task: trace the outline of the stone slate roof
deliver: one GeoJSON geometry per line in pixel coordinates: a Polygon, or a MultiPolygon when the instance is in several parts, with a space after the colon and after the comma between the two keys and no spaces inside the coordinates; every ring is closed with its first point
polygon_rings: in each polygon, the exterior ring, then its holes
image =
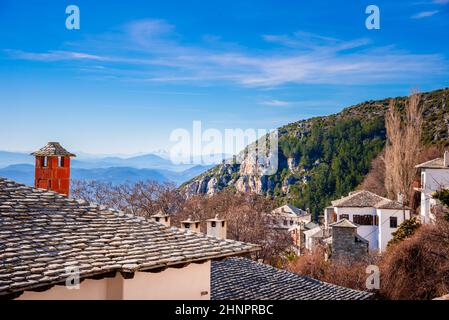
{"type": "Polygon", "coordinates": [[[222,240],[201,234],[168,227],[150,220],[116,211],[80,200],[71,199],[57,193],[25,186],[0,177],[0,298],[6,295],[18,296],[22,291],[66,282],[66,267],[71,266],[79,267],[81,279],[103,274],[119,272],[130,275],[137,271],[157,271],[166,267],[248,253],[258,250],[259,246],[230,240],[222,240]]]}
{"type": "Polygon", "coordinates": [[[273,214],[279,214],[299,216],[305,216],[310,215],[305,211],[300,209],[292,205],[288,204],[287,204],[273,210],[272,213],[273,214]]]}
{"type": "Polygon", "coordinates": [[[329,225],[331,227],[337,227],[354,228],[358,228],[358,226],[352,222],[347,219],[342,219],[338,221],[329,225]]]}
{"type": "Polygon", "coordinates": [[[444,159],[442,158],[438,158],[431,160],[415,166],[417,168],[434,168],[445,169],[449,169],[449,167],[445,167],[444,164],[444,159]]]}
{"type": "Polygon", "coordinates": [[[304,234],[308,237],[317,237],[319,238],[323,236],[323,229],[319,226],[312,229],[305,231],[304,230],[304,234]]]}
{"type": "Polygon", "coordinates": [[[56,142],[48,142],[48,144],[37,151],[32,153],[31,154],[31,155],[38,156],[53,156],[72,157],[76,157],[76,155],[72,153],[69,152],[60,145],[60,143],[56,142]]]}
{"type": "Polygon", "coordinates": [[[279,269],[244,258],[238,258],[234,257],[225,259],[221,261],[212,261],[211,288],[211,299],[214,300],[324,300],[363,300],[368,299],[373,295],[370,293],[351,289],[327,283],[283,270],[279,269]]]}
{"type": "MultiPolygon", "coordinates": [[[[380,196],[366,190],[352,192],[346,197],[336,200],[332,201],[332,207],[372,207],[380,209],[403,209],[404,206],[400,203],[380,196]]],[[[405,207],[407,209],[410,208],[405,207]]]]}

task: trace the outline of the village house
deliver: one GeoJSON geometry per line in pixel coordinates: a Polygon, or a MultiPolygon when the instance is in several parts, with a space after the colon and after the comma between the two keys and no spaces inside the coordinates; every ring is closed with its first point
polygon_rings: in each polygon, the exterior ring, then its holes
{"type": "Polygon", "coordinates": [[[36,187],[46,185],[46,189],[29,187],[0,177],[0,298],[30,300],[53,299],[67,300],[84,299],[104,300],[139,299],[190,299],[262,299],[266,297],[278,299],[368,299],[371,294],[321,282],[257,263],[245,258],[226,259],[233,256],[250,255],[261,248],[256,245],[226,239],[226,222],[218,217],[207,220],[207,234],[201,233],[198,221],[184,220],[181,228],[170,227],[170,217],[160,211],[148,219],[68,197],[71,186],[64,183],[70,175],[70,162],[65,159],[74,156],[56,143],[51,143],[36,153],[36,187]]]}
{"type": "MultiPolygon", "coordinates": [[[[399,202],[388,199],[375,194],[369,191],[362,190],[352,192],[347,196],[337,200],[331,201],[332,205],[326,208],[324,216],[325,220],[325,229],[328,230],[332,228],[332,224],[341,220],[345,219],[357,226],[357,234],[369,242],[369,249],[374,251],[381,252],[385,252],[388,242],[393,238],[392,233],[396,231],[400,224],[404,221],[410,218],[410,209],[399,202]]],[[[330,234],[325,232],[325,236],[330,234]]]]}
{"type": "Polygon", "coordinates": [[[313,251],[316,246],[320,244],[323,239],[324,235],[325,236],[323,227],[315,224],[311,228],[303,231],[303,235],[304,235],[303,239],[304,247],[307,251],[313,251]]]}
{"type": "Polygon", "coordinates": [[[297,254],[301,254],[301,253],[305,247],[306,241],[304,231],[312,229],[318,226],[311,221],[311,214],[308,212],[300,209],[290,204],[287,204],[273,210],[270,214],[271,224],[271,228],[279,229],[288,231],[291,235],[293,244],[293,248],[297,254]]]}
{"type": "Polygon", "coordinates": [[[290,204],[287,204],[275,209],[271,211],[272,225],[274,228],[285,229],[287,230],[294,226],[298,226],[302,223],[300,222],[307,223],[311,222],[311,214],[308,212],[300,209],[290,204]]]}
{"type": "Polygon", "coordinates": [[[415,167],[420,170],[420,186],[414,189],[421,193],[420,212],[420,219],[422,223],[428,223],[435,220],[435,216],[432,209],[438,204],[438,201],[432,197],[434,192],[440,189],[449,188],[449,151],[445,151],[443,158],[437,158],[418,165],[415,167]]]}

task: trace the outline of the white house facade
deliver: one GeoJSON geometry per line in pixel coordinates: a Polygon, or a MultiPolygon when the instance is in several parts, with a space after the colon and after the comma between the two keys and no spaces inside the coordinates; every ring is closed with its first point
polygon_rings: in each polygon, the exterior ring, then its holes
{"type": "Polygon", "coordinates": [[[437,158],[426,162],[416,166],[420,171],[421,175],[421,184],[419,188],[414,189],[421,192],[420,219],[422,223],[428,223],[434,221],[435,217],[432,211],[432,207],[436,205],[437,201],[432,196],[435,191],[446,188],[449,188],[449,151],[445,151],[443,158],[437,158]]]}
{"type": "Polygon", "coordinates": [[[287,204],[275,209],[271,213],[271,219],[272,219],[271,223],[273,227],[287,230],[295,226],[297,226],[311,222],[311,214],[292,205],[287,204]]]}
{"type": "Polygon", "coordinates": [[[410,218],[410,210],[399,202],[390,200],[368,191],[363,190],[361,191],[352,192],[346,197],[333,201],[331,207],[326,208],[325,213],[325,229],[330,228],[330,224],[334,223],[343,219],[347,219],[357,225],[357,234],[369,241],[369,249],[374,251],[385,252],[388,243],[392,237],[392,233],[396,231],[399,225],[404,221],[410,218]]]}

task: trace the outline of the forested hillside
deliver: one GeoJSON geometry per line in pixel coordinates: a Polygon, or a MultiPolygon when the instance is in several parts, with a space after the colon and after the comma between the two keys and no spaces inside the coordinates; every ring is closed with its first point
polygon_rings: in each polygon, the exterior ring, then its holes
{"type": "MultiPolygon", "coordinates": [[[[223,164],[215,167],[188,182],[181,187],[187,195],[200,194],[213,194],[228,187],[244,192],[253,192],[273,197],[280,203],[289,202],[304,209],[309,208],[316,218],[321,213],[324,207],[330,204],[330,201],[348,193],[359,185],[370,168],[371,161],[383,150],[386,136],[385,132],[384,117],[390,98],[378,101],[368,101],[345,109],[337,114],[298,121],[279,128],[279,167],[276,174],[269,176],[260,176],[250,171],[243,164],[223,164]]],[[[436,144],[449,145],[448,135],[449,121],[449,88],[421,94],[421,102],[425,122],[422,140],[424,144],[436,144]]],[[[401,97],[395,99],[399,108],[403,108],[406,97],[401,97]]]]}

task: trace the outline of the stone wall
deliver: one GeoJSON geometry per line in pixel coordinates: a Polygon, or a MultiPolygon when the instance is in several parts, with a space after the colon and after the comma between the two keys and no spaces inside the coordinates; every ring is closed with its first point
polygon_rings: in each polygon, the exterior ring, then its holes
{"type": "Polygon", "coordinates": [[[357,235],[357,228],[339,227],[334,226],[332,229],[332,248],[331,250],[332,254],[331,258],[335,259],[342,258],[350,258],[356,260],[360,259],[367,255],[369,243],[357,235]]]}

